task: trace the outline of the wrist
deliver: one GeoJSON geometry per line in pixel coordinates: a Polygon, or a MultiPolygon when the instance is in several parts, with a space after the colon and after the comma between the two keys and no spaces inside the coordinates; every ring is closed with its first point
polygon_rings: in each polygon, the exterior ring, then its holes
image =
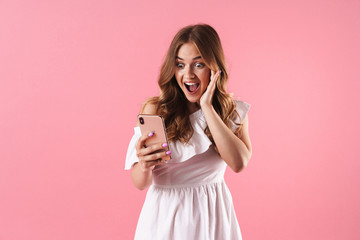
{"type": "Polygon", "coordinates": [[[201,105],[201,108],[204,114],[207,112],[214,111],[214,108],[212,104],[205,104],[201,105]]]}

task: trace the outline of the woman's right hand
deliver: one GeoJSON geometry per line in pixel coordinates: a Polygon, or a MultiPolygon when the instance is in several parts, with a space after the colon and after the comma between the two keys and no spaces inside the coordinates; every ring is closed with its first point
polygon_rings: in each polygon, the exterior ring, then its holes
{"type": "Polygon", "coordinates": [[[145,172],[152,171],[155,167],[157,165],[163,164],[167,162],[167,161],[163,159],[165,157],[171,154],[171,151],[166,151],[167,147],[168,147],[167,143],[159,143],[146,147],[145,146],[145,142],[147,139],[152,137],[155,133],[153,132],[149,132],[148,134],[144,135],[141,136],[137,143],[136,148],[137,156],[139,160],[138,164],[139,164],[143,172],[145,172]]]}

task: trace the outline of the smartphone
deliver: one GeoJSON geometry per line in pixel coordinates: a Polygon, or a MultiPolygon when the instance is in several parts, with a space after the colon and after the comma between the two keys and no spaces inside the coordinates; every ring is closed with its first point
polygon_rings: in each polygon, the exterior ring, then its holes
{"type": "MultiPolygon", "coordinates": [[[[145,145],[145,147],[150,146],[157,143],[167,143],[168,147],[161,150],[158,152],[167,151],[169,150],[169,145],[167,139],[165,124],[162,117],[158,115],[139,114],[138,117],[138,124],[140,127],[141,133],[142,135],[147,134],[150,132],[154,132],[154,136],[153,136],[146,140],[145,145]]],[[[172,158],[168,155],[162,158],[165,160],[169,160],[172,158]]]]}

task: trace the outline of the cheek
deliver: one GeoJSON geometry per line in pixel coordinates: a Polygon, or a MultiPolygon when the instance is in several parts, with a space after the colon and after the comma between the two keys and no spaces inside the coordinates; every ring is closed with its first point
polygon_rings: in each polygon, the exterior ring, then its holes
{"type": "Polygon", "coordinates": [[[182,75],[182,74],[181,70],[176,70],[175,69],[174,74],[176,78],[176,79],[180,79],[182,75]]]}
{"type": "Polygon", "coordinates": [[[201,77],[201,81],[205,86],[206,84],[206,88],[208,84],[209,84],[210,80],[210,73],[208,72],[204,72],[201,77]]]}

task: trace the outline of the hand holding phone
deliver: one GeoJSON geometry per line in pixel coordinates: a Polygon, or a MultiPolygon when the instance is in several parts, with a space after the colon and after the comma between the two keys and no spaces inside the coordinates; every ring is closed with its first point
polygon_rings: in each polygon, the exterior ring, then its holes
{"type": "MultiPolygon", "coordinates": [[[[167,146],[157,150],[151,153],[169,152],[169,148],[167,138],[165,125],[162,117],[157,115],[139,114],[138,117],[138,124],[140,128],[142,135],[144,135],[150,133],[154,133],[151,137],[146,139],[144,143],[144,147],[147,148],[153,145],[159,144],[163,145],[165,142],[167,146]]],[[[162,160],[166,160],[166,161],[171,159],[170,155],[166,155],[161,158],[162,160]]]]}

